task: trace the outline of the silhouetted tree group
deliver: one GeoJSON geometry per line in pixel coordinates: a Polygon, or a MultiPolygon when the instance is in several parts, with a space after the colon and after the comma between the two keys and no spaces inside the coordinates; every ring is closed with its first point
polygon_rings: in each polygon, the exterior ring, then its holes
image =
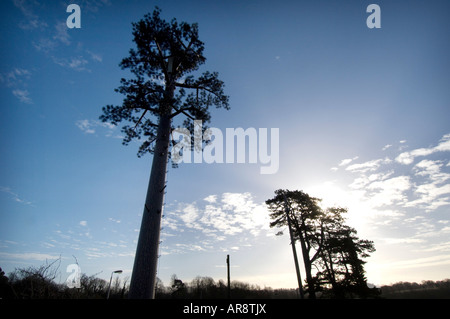
{"type": "Polygon", "coordinates": [[[362,259],[367,257],[376,250],[372,241],[359,239],[356,230],[345,224],[345,214],[348,209],[337,207],[322,209],[319,205],[321,200],[300,191],[279,190],[275,191],[275,197],[266,201],[267,206],[271,212],[270,216],[272,220],[270,227],[282,227],[291,225],[294,236],[294,244],[297,240],[300,244],[306,276],[306,288],[309,298],[316,299],[316,292],[320,291],[322,295],[326,295],[332,298],[351,298],[356,297],[363,298],[374,297],[379,294],[378,290],[368,288],[364,267],[366,262],[362,259]]]}

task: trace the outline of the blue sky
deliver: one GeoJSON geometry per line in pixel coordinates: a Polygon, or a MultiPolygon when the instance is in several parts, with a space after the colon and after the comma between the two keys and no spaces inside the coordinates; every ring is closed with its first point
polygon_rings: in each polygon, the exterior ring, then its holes
{"type": "Polygon", "coordinates": [[[280,164],[277,174],[260,175],[260,164],[182,164],[176,169],[169,168],[158,275],[167,285],[173,273],[186,282],[198,275],[226,279],[225,258],[230,253],[233,279],[274,287],[296,287],[294,266],[287,236],[275,237],[276,229],[268,229],[268,214],[264,202],[279,188],[300,189],[323,199],[326,205],[340,204],[349,208],[349,223],[356,227],[361,238],[373,240],[377,249],[366,265],[368,282],[387,284],[399,281],[439,280],[450,277],[450,220],[450,90],[449,1],[167,1],[74,0],[70,1],[7,0],[1,2],[0,122],[1,163],[0,178],[0,266],[7,272],[61,257],[61,282],[67,277],[66,267],[77,259],[83,272],[108,278],[112,270],[123,269],[122,277],[130,277],[152,158],[136,156],[139,145],[122,146],[120,127],[98,121],[102,106],[121,103],[123,96],[114,92],[121,78],[130,75],[117,66],[133,45],[130,25],[158,5],[164,18],[198,23],[207,61],[201,70],[218,71],[230,98],[231,111],[212,110],[212,126],[224,130],[228,128],[280,128],[280,164]],[[71,2],[81,6],[81,29],[68,29],[66,8],[71,2]],[[381,7],[381,29],[368,29],[366,7],[375,2],[381,7]]]}

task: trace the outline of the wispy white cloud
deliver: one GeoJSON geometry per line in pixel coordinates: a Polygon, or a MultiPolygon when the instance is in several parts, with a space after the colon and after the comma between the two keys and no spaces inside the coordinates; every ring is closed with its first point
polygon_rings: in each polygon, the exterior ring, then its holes
{"type": "Polygon", "coordinates": [[[179,244],[175,244],[176,247],[181,248],[186,250],[195,251],[205,251],[205,250],[202,246],[193,244],[183,244],[177,243],[179,244]]]}
{"type": "Polygon", "coordinates": [[[36,1],[24,0],[14,0],[13,2],[16,7],[21,11],[25,18],[26,19],[19,23],[19,28],[26,30],[36,29],[38,28],[42,29],[48,26],[46,22],[42,21],[39,17],[35,12],[35,7],[40,4],[36,1]]]}
{"type": "MultiPolygon", "coordinates": [[[[52,59],[54,63],[61,66],[65,68],[71,69],[79,72],[84,71],[91,72],[91,69],[88,68],[89,62],[85,56],[82,51],[81,54],[77,56],[68,57],[60,58],[52,55],[52,59]]],[[[91,59],[96,62],[102,62],[102,56],[98,54],[93,53],[87,50],[86,51],[91,59]]],[[[42,44],[43,50],[46,50],[46,48],[52,49],[53,45],[51,41],[50,42],[42,44]]],[[[36,48],[41,48],[37,45],[35,45],[36,48]]]]}
{"type": "Polygon", "coordinates": [[[337,165],[340,166],[345,166],[347,165],[353,161],[359,158],[359,156],[354,156],[356,157],[345,159],[344,159],[337,165]]]}
{"type": "Polygon", "coordinates": [[[448,242],[443,242],[431,245],[423,249],[421,249],[421,251],[428,252],[450,252],[450,241],[446,241],[448,242]]]}
{"type": "Polygon", "coordinates": [[[63,67],[71,69],[77,71],[86,71],[90,72],[90,70],[86,67],[88,63],[88,61],[81,56],[66,58],[58,58],[53,56],[52,58],[54,62],[55,63],[63,67]]]}
{"type": "Polygon", "coordinates": [[[354,156],[356,157],[344,159],[337,165],[339,166],[331,167],[330,170],[335,172],[339,170],[339,167],[346,166],[355,160],[359,158],[359,156],[354,156]]]}
{"type": "Polygon", "coordinates": [[[6,73],[0,74],[0,82],[5,84],[8,87],[17,87],[25,84],[31,77],[31,71],[27,69],[19,68],[14,68],[13,70],[6,73]]]}
{"type": "Polygon", "coordinates": [[[205,198],[203,199],[206,201],[210,203],[215,203],[217,200],[217,195],[210,195],[205,198]]]}
{"type": "Polygon", "coordinates": [[[66,22],[58,22],[55,26],[55,34],[53,35],[53,39],[58,41],[66,45],[70,45],[71,44],[69,32],[68,34],[68,28],[66,24],[66,22]]]}
{"type": "Polygon", "coordinates": [[[84,120],[78,120],[74,123],[80,130],[86,134],[94,134],[96,133],[98,128],[100,128],[107,131],[105,133],[106,138],[107,137],[122,138],[122,136],[116,135],[114,135],[116,127],[116,126],[110,123],[105,122],[101,122],[96,120],[82,119],[84,120]]]}
{"type": "Polygon", "coordinates": [[[102,56],[99,54],[93,52],[89,50],[86,50],[86,51],[89,55],[93,61],[100,62],[104,61],[103,60],[102,56]]]}
{"type": "Polygon", "coordinates": [[[180,217],[187,227],[192,228],[199,228],[197,221],[199,217],[199,213],[195,203],[189,203],[191,204],[186,204],[186,206],[182,209],[182,213],[180,217]]]}
{"type": "Polygon", "coordinates": [[[43,261],[57,259],[61,257],[58,255],[54,255],[42,253],[30,252],[18,253],[14,253],[0,252],[0,258],[10,260],[28,260],[43,261]]]}
{"type": "Polygon", "coordinates": [[[40,38],[39,40],[35,41],[32,42],[33,47],[38,51],[41,52],[46,53],[46,54],[54,50],[57,46],[57,45],[56,41],[43,37],[45,38],[40,38]]]}
{"type": "Polygon", "coordinates": [[[393,161],[388,158],[383,158],[385,159],[380,159],[372,160],[365,162],[357,164],[353,164],[346,167],[347,171],[364,173],[367,172],[371,171],[375,171],[383,164],[387,164],[392,162],[393,161]]]}
{"type": "Polygon", "coordinates": [[[445,195],[450,195],[450,183],[442,186],[438,186],[434,183],[429,183],[427,184],[418,185],[415,190],[415,194],[420,198],[405,203],[405,207],[418,207],[426,210],[426,212],[430,212],[435,210],[440,207],[450,205],[450,196],[441,197],[445,195]]]}
{"type": "MultiPolygon", "coordinates": [[[[224,193],[221,195],[211,195],[206,197],[204,202],[179,203],[174,207],[167,207],[163,222],[164,230],[170,235],[174,230],[178,234],[182,231],[191,231],[209,239],[199,246],[205,249],[211,249],[227,239],[235,238],[236,235],[242,236],[243,234],[255,238],[260,235],[265,234],[269,231],[269,215],[265,203],[256,203],[250,193],[224,193]]],[[[188,246],[177,245],[177,252],[188,246]]],[[[166,251],[172,251],[173,247],[167,247],[166,251]]],[[[236,244],[232,247],[238,247],[236,244]]]]}
{"type": "Polygon", "coordinates": [[[26,89],[28,82],[31,78],[32,71],[21,68],[15,68],[11,71],[6,73],[0,74],[0,83],[3,83],[7,88],[12,88],[12,92],[14,96],[18,98],[20,102],[27,104],[32,104],[33,102],[30,96],[30,92],[26,89]]]}
{"type": "Polygon", "coordinates": [[[33,102],[31,98],[29,97],[30,93],[26,90],[16,89],[12,91],[13,95],[18,98],[20,102],[27,104],[32,104],[33,102]]]}
{"type": "MultiPolygon", "coordinates": [[[[399,168],[393,169],[392,165],[388,166],[385,164],[393,164],[393,161],[388,158],[365,161],[364,162],[347,166],[345,170],[358,175],[349,186],[352,190],[359,190],[363,191],[366,199],[373,207],[378,207],[396,204],[405,207],[416,207],[425,208],[428,212],[441,206],[450,204],[449,200],[450,194],[450,184],[444,184],[450,180],[450,173],[443,172],[444,162],[425,159],[418,163],[413,167],[411,175],[398,175],[399,168]],[[412,189],[417,198],[415,198],[406,192],[412,189]],[[419,181],[417,177],[423,178],[419,181]]],[[[426,156],[438,152],[450,150],[450,134],[446,134],[437,146],[429,148],[422,148],[400,154],[396,159],[396,163],[411,163],[416,156],[426,156]]]]}
{"type": "Polygon", "coordinates": [[[442,206],[450,205],[450,185],[448,182],[450,179],[450,173],[444,172],[443,169],[447,166],[444,166],[443,161],[424,159],[415,165],[412,170],[415,175],[424,179],[419,185],[417,182],[414,192],[418,198],[409,202],[404,206],[409,207],[420,207],[424,209],[428,212],[432,211],[442,206]]]}
{"type": "MultiPolygon", "coordinates": [[[[14,0],[14,4],[23,14],[25,18],[19,25],[22,29],[27,30],[35,29],[34,40],[30,43],[37,51],[43,53],[56,64],[62,67],[70,69],[78,72],[83,71],[92,72],[88,66],[90,61],[99,62],[103,61],[102,55],[91,50],[83,48],[83,43],[79,42],[73,43],[68,27],[67,27],[65,19],[61,19],[54,24],[50,29],[47,24],[41,20],[36,12],[42,13],[45,8],[37,1],[33,0],[14,0]],[[61,47],[68,47],[75,56],[69,56],[65,53],[58,52],[61,47]]],[[[110,0],[83,0],[80,4],[84,11],[90,11],[91,14],[97,12],[99,8],[110,5],[110,0]]],[[[19,98],[26,103],[29,101],[22,93],[19,98]]],[[[15,92],[18,94],[22,92],[15,92]]]]}
{"type": "MultiPolygon", "coordinates": [[[[377,244],[390,246],[407,247],[416,253],[422,253],[426,256],[437,253],[450,251],[448,240],[450,232],[450,221],[441,217],[445,207],[450,207],[450,177],[448,153],[450,149],[450,134],[445,134],[434,146],[419,148],[404,152],[401,148],[396,150],[392,149],[394,161],[387,157],[370,160],[360,163],[350,163],[342,173],[346,173],[350,181],[347,189],[332,189],[323,191],[325,198],[331,194],[342,202],[339,203],[349,208],[349,220],[356,229],[375,234],[383,234],[381,238],[373,238],[377,244]]],[[[438,255],[388,264],[396,268],[430,267],[449,264],[450,256],[438,255]]],[[[406,145],[406,141],[401,141],[400,145],[406,145]]]]}
{"type": "Polygon", "coordinates": [[[399,176],[388,179],[375,181],[367,186],[367,189],[371,191],[368,200],[369,204],[373,207],[377,207],[388,206],[394,204],[403,204],[407,202],[407,195],[404,193],[411,188],[412,184],[409,176],[399,176]]]}
{"type": "Polygon", "coordinates": [[[390,245],[403,244],[415,244],[424,243],[425,241],[424,239],[416,238],[388,238],[386,237],[378,241],[381,241],[385,243],[390,245]]]}
{"type": "MultiPolygon", "coordinates": [[[[69,35],[67,26],[65,22],[60,22],[55,23],[53,31],[51,34],[42,34],[38,40],[32,42],[33,47],[38,51],[47,54],[54,51],[62,44],[66,46],[71,45],[70,35],[69,35]]],[[[57,63],[58,59],[53,58],[54,62],[57,63]]]]}
{"type": "Polygon", "coordinates": [[[408,165],[413,163],[416,157],[421,157],[430,155],[437,152],[441,152],[450,151],[450,134],[445,134],[441,139],[438,145],[434,147],[424,148],[420,148],[412,150],[413,151],[404,152],[397,156],[395,160],[399,163],[403,164],[408,165]]]}
{"type": "Polygon", "coordinates": [[[0,187],[0,191],[4,193],[8,194],[11,196],[12,200],[18,203],[26,205],[33,206],[32,202],[24,199],[16,193],[12,191],[13,190],[9,187],[2,187],[4,186],[0,187]]]}
{"type": "MultiPolygon", "coordinates": [[[[90,225],[89,221],[85,220],[81,220],[74,224],[67,224],[63,226],[58,226],[59,229],[55,230],[52,236],[47,237],[46,242],[51,244],[53,247],[44,243],[43,246],[49,248],[53,251],[57,251],[61,250],[67,252],[71,252],[82,260],[84,258],[91,259],[130,256],[134,256],[135,250],[135,245],[130,245],[131,241],[122,234],[115,236],[110,234],[115,232],[111,229],[112,223],[103,227],[97,227],[90,225]]],[[[114,223],[114,228],[123,226],[118,220],[112,218],[108,219],[114,223]]],[[[123,232],[127,231],[131,233],[131,229],[121,228],[123,232]]]]}
{"type": "Polygon", "coordinates": [[[360,175],[360,177],[355,178],[353,182],[349,185],[350,188],[355,189],[362,189],[367,186],[371,183],[378,181],[382,181],[386,179],[394,174],[394,171],[390,171],[377,173],[373,173],[369,175],[363,174],[360,175]]]}
{"type": "MultiPolygon", "coordinates": [[[[413,170],[416,172],[416,175],[425,176],[429,176],[434,179],[438,178],[441,179],[441,175],[440,171],[442,166],[443,166],[442,161],[438,161],[428,160],[425,159],[415,165],[413,170]]],[[[450,178],[450,174],[443,174],[445,175],[445,179],[443,180],[450,178]]]]}
{"type": "Polygon", "coordinates": [[[438,255],[436,256],[418,258],[407,260],[396,261],[388,263],[385,263],[378,265],[380,267],[394,269],[407,269],[411,268],[430,267],[448,265],[450,265],[450,255],[438,255]]]}
{"type": "Polygon", "coordinates": [[[450,173],[443,171],[447,166],[443,160],[432,160],[425,158],[414,166],[409,175],[399,175],[398,173],[402,167],[397,164],[411,164],[417,156],[425,157],[438,152],[444,152],[450,150],[450,134],[446,134],[441,139],[437,146],[426,148],[419,148],[412,151],[402,153],[396,157],[396,161],[394,162],[388,158],[372,160],[347,166],[346,170],[354,174],[358,174],[350,185],[350,189],[361,191],[364,200],[368,202],[373,208],[392,205],[398,205],[402,207],[413,207],[423,209],[427,212],[432,211],[442,206],[450,205],[450,184],[447,183],[450,179],[450,173]]]}
{"type": "Polygon", "coordinates": [[[111,5],[111,0],[79,0],[79,3],[81,7],[88,11],[93,12],[97,12],[103,7],[111,5]]]}
{"type": "Polygon", "coordinates": [[[85,119],[86,120],[79,120],[75,123],[77,127],[85,133],[88,134],[93,134],[95,133],[95,129],[92,127],[94,126],[89,120],[85,119]]]}

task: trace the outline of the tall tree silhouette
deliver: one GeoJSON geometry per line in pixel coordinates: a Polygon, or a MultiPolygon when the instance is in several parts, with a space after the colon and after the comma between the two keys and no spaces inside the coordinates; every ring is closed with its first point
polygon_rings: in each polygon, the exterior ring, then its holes
{"type": "MultiPolygon", "coordinates": [[[[180,115],[185,117],[184,126],[192,130],[195,120],[202,120],[204,124],[210,121],[209,106],[229,109],[229,99],[223,92],[224,84],[218,77],[218,73],[205,72],[196,78],[191,74],[207,61],[203,54],[205,44],[199,40],[197,24],[179,23],[174,19],[168,22],[160,18],[161,9],[157,8],[152,13],[145,15],[143,19],[133,25],[133,35],[136,48],[129,51],[129,56],[123,59],[120,65],[123,69],[129,69],[134,76],[130,79],[121,78],[121,86],[115,90],[125,95],[122,105],[118,106],[108,105],[104,107],[100,120],[117,125],[123,121],[122,133],[126,134],[122,143],[126,145],[133,140],[144,138],[138,152],[139,157],[148,152],[153,154],[153,160],[133,269],[130,285],[130,298],[154,298],[160,229],[165,187],[165,183],[173,118],[180,115]]],[[[203,130],[208,127],[203,124],[203,130]]]]}
{"type": "Polygon", "coordinates": [[[313,262],[320,256],[321,244],[320,227],[322,212],[319,206],[320,199],[312,197],[301,191],[279,190],[275,191],[276,196],[266,201],[267,206],[271,212],[270,216],[273,221],[270,223],[270,227],[280,227],[288,225],[288,221],[285,209],[285,197],[289,208],[289,215],[296,238],[300,243],[306,275],[306,280],[308,284],[308,288],[309,298],[315,299],[315,285],[312,270],[313,262]]]}

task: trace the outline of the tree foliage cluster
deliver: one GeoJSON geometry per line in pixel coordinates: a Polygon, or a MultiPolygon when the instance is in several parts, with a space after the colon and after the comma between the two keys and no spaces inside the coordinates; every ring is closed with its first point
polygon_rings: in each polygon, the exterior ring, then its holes
{"type": "MultiPolygon", "coordinates": [[[[161,123],[161,118],[165,117],[171,120],[179,115],[185,118],[183,126],[194,132],[194,120],[202,120],[204,132],[207,128],[207,124],[211,120],[210,107],[229,109],[229,97],[224,94],[224,82],[220,80],[218,72],[205,71],[195,79],[193,74],[206,60],[204,54],[204,44],[199,38],[198,23],[191,24],[173,19],[169,22],[161,18],[161,10],[157,7],[153,12],[145,15],[143,19],[133,24],[133,40],[137,47],[129,50],[129,56],[123,59],[120,64],[121,69],[128,69],[135,77],[128,79],[122,78],[119,86],[115,91],[125,96],[122,105],[106,105],[99,120],[115,125],[124,124],[121,129],[124,134],[123,144],[127,145],[134,140],[144,139],[138,151],[138,156],[142,157],[146,153],[155,153],[158,127],[161,123]]],[[[168,125],[169,131],[163,133],[167,134],[174,129],[168,125]]]]}
{"type": "Polygon", "coordinates": [[[291,227],[293,236],[293,245],[297,240],[300,244],[306,276],[306,283],[305,287],[309,298],[316,299],[316,293],[320,292],[332,298],[365,298],[377,296],[378,290],[368,288],[364,268],[365,260],[375,249],[373,242],[368,240],[364,240],[357,237],[357,230],[345,224],[345,214],[348,209],[340,207],[321,208],[320,203],[321,199],[312,197],[301,191],[293,191],[280,189],[275,192],[275,197],[266,201],[271,214],[271,227],[291,227]]]}

